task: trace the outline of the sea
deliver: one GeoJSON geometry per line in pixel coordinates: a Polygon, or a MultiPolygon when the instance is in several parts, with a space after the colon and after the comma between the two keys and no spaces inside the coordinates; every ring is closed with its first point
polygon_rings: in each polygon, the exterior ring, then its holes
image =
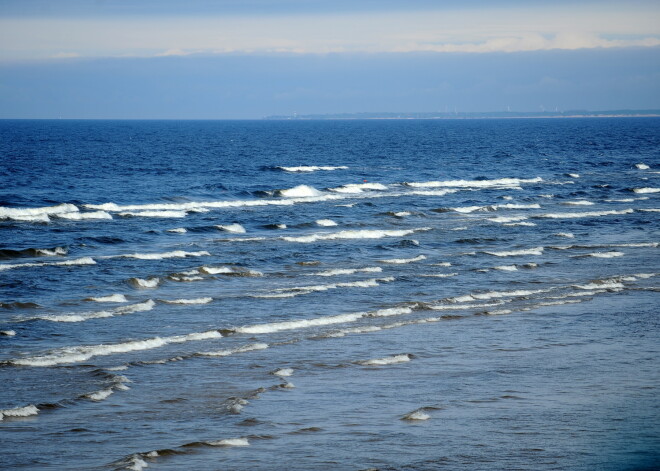
{"type": "Polygon", "coordinates": [[[660,117],[561,119],[147,121],[0,120],[0,468],[10,470],[406,470],[660,470],[660,256],[660,117]]]}

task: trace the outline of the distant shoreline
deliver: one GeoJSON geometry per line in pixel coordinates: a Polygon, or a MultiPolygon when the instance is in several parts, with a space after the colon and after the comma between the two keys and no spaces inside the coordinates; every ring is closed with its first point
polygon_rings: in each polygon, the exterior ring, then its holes
{"type": "Polygon", "coordinates": [[[589,118],[627,118],[660,117],[660,110],[618,110],[595,112],[580,110],[563,112],[534,112],[524,113],[504,112],[482,113],[478,112],[462,113],[357,113],[290,115],[276,115],[264,117],[263,120],[454,120],[477,119],[532,119],[546,118],[557,119],[566,118],[570,119],[589,118]]]}

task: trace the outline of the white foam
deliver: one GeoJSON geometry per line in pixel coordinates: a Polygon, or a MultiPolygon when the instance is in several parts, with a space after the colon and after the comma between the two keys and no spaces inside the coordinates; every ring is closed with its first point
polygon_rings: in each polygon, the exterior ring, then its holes
{"type": "Polygon", "coordinates": [[[104,211],[95,211],[91,212],[78,212],[62,213],[54,215],[59,218],[71,220],[81,220],[98,219],[102,219],[106,220],[113,219],[111,215],[104,211]]]}
{"type": "Polygon", "coordinates": [[[213,301],[213,297],[205,297],[201,298],[183,299],[165,300],[161,300],[168,304],[183,304],[187,305],[198,304],[205,304],[209,303],[213,301]]]}
{"type": "Polygon", "coordinates": [[[36,252],[38,256],[62,256],[67,255],[68,251],[65,247],[56,247],[53,249],[36,249],[36,252]]]}
{"type": "Polygon", "coordinates": [[[26,218],[27,221],[30,217],[35,217],[38,219],[44,216],[52,215],[75,212],[79,212],[79,208],[72,204],[65,204],[67,203],[49,207],[27,208],[16,208],[0,207],[0,219],[7,218],[20,220],[22,218],[26,218]]]}
{"type": "Polygon", "coordinates": [[[432,228],[416,228],[418,229],[398,230],[348,230],[331,233],[318,233],[305,236],[291,237],[282,237],[281,239],[286,241],[308,243],[324,240],[358,239],[376,239],[388,237],[402,237],[418,231],[430,230],[432,228]]]}
{"type": "Polygon", "coordinates": [[[290,189],[279,190],[278,193],[280,196],[290,198],[298,198],[315,197],[322,196],[321,192],[313,187],[305,185],[300,185],[290,189]]]}
{"type": "Polygon", "coordinates": [[[318,226],[327,227],[337,226],[338,225],[335,221],[328,219],[320,219],[315,221],[318,226]]]}
{"type": "Polygon", "coordinates": [[[446,278],[453,277],[458,275],[458,273],[450,273],[446,274],[422,274],[418,276],[424,277],[446,278]]]}
{"type": "Polygon", "coordinates": [[[575,173],[568,173],[567,175],[572,178],[579,178],[580,176],[579,174],[575,173]]]}
{"type": "Polygon", "coordinates": [[[174,228],[172,229],[168,229],[167,232],[176,233],[187,233],[187,229],[183,228],[174,228]]]}
{"type": "Polygon", "coordinates": [[[148,463],[142,459],[139,455],[132,455],[129,460],[128,464],[130,465],[127,469],[131,471],[140,471],[144,469],[145,468],[149,467],[148,463]]]}
{"type": "Polygon", "coordinates": [[[105,258],[131,258],[143,260],[157,260],[171,258],[199,257],[204,256],[210,256],[210,253],[206,251],[193,252],[189,252],[178,250],[169,252],[161,253],[141,253],[125,254],[110,256],[102,257],[105,258]]]}
{"type": "Polygon", "coordinates": [[[254,295],[254,297],[267,298],[279,298],[294,297],[300,295],[340,288],[350,288],[354,287],[359,288],[378,287],[383,282],[390,282],[396,279],[392,277],[363,280],[352,282],[338,283],[322,285],[316,285],[296,287],[275,289],[276,294],[270,294],[254,295]]]}
{"type": "Polygon", "coordinates": [[[567,233],[562,232],[558,233],[553,234],[558,237],[570,238],[574,238],[575,237],[574,234],[570,233],[567,233]]]}
{"type": "Polygon", "coordinates": [[[471,213],[477,211],[487,211],[492,208],[488,206],[469,206],[467,207],[461,207],[449,208],[452,210],[456,212],[463,213],[471,213]]]}
{"type": "Polygon", "coordinates": [[[118,216],[127,217],[142,217],[165,218],[182,218],[187,216],[187,211],[165,210],[157,211],[156,209],[151,211],[134,211],[120,212],[118,216]]]}
{"type": "Polygon", "coordinates": [[[279,169],[289,172],[306,172],[325,171],[329,171],[347,169],[350,167],[344,166],[304,166],[288,167],[280,166],[279,169]]]}
{"type": "Polygon", "coordinates": [[[430,419],[430,415],[429,415],[421,410],[416,410],[402,417],[402,420],[417,421],[422,421],[430,419]]]}
{"type": "Polygon", "coordinates": [[[464,180],[442,181],[435,181],[412,183],[406,183],[406,185],[413,187],[449,187],[472,188],[506,188],[517,187],[524,183],[537,183],[543,181],[540,177],[530,179],[506,178],[491,180],[464,180]]]}
{"type": "Polygon", "coordinates": [[[660,212],[660,209],[654,208],[650,208],[652,209],[640,209],[637,211],[646,212],[660,212]]]}
{"type": "Polygon", "coordinates": [[[419,256],[413,258],[403,259],[389,259],[379,260],[379,262],[389,264],[407,264],[427,259],[425,258],[427,257],[423,255],[419,255],[419,256]]]}
{"type": "Polygon", "coordinates": [[[26,406],[17,408],[0,410],[0,421],[2,421],[4,417],[26,417],[36,415],[39,413],[39,409],[33,405],[26,406]]]}
{"type": "Polygon", "coordinates": [[[13,330],[1,330],[0,333],[0,335],[4,336],[8,336],[11,337],[16,335],[16,332],[13,330]]]}
{"type": "Polygon", "coordinates": [[[308,274],[310,276],[321,276],[325,277],[343,275],[348,275],[360,272],[382,272],[382,267],[365,267],[367,268],[343,269],[334,269],[326,271],[308,274]]]}
{"type": "Polygon", "coordinates": [[[83,258],[54,262],[27,263],[19,264],[0,264],[0,271],[12,269],[17,268],[32,267],[47,266],[63,266],[86,265],[95,265],[97,262],[90,257],[81,257],[83,258]]]}
{"type": "Polygon", "coordinates": [[[543,218],[559,219],[566,218],[573,218],[594,217],[598,217],[612,215],[620,215],[634,213],[633,209],[626,209],[624,210],[616,210],[588,212],[570,213],[550,213],[537,215],[534,217],[543,218]]]}
{"type": "Polygon", "coordinates": [[[233,223],[235,224],[225,225],[216,225],[217,228],[224,231],[234,233],[246,233],[246,229],[241,225],[237,223],[233,223]]]}
{"type": "Polygon", "coordinates": [[[411,361],[411,356],[408,354],[401,354],[399,355],[363,361],[356,362],[359,364],[366,366],[379,366],[395,364],[407,362],[411,361]]]}
{"type": "Polygon", "coordinates": [[[273,376],[274,375],[282,377],[288,377],[292,375],[294,371],[292,368],[281,368],[273,372],[273,376]]]}
{"type": "Polygon", "coordinates": [[[121,303],[128,302],[124,294],[113,294],[108,296],[96,297],[91,297],[86,300],[104,303],[121,303]]]}
{"type": "Polygon", "coordinates": [[[612,280],[602,280],[598,281],[584,285],[575,285],[575,287],[584,290],[605,290],[610,289],[617,290],[625,288],[624,284],[618,281],[612,280]]]}
{"type": "Polygon", "coordinates": [[[487,220],[492,222],[501,223],[509,223],[523,221],[529,218],[525,216],[500,216],[502,217],[488,218],[487,220]]]}
{"type": "Polygon", "coordinates": [[[495,270],[508,271],[517,271],[517,269],[516,265],[504,265],[502,266],[498,266],[491,268],[495,270]]]}
{"type": "MultiPolygon", "coordinates": [[[[498,301],[493,303],[479,304],[469,304],[451,305],[443,304],[426,306],[430,309],[439,311],[448,310],[464,310],[477,309],[496,306],[503,304],[503,301],[498,301]]],[[[466,301],[474,301],[475,299],[470,296],[465,296],[451,299],[449,300],[452,301],[460,298],[462,302],[464,297],[466,301]]]]}
{"type": "Polygon", "coordinates": [[[363,317],[366,313],[359,312],[355,313],[343,314],[312,319],[305,319],[290,321],[286,321],[242,327],[236,329],[236,332],[248,334],[259,334],[276,332],[286,330],[292,330],[342,323],[353,322],[363,317]]]}
{"type": "Polygon", "coordinates": [[[387,186],[377,183],[363,183],[361,184],[348,184],[338,187],[328,189],[331,191],[339,193],[348,193],[350,194],[361,193],[365,190],[388,190],[387,186]]]}
{"type": "Polygon", "coordinates": [[[635,165],[636,168],[641,170],[645,170],[650,169],[649,165],[648,165],[644,163],[639,163],[635,165]]]}
{"type": "Polygon", "coordinates": [[[542,255],[543,251],[544,251],[544,247],[537,247],[530,249],[524,249],[511,251],[491,252],[486,251],[485,254],[501,257],[515,256],[526,255],[542,255]]]}
{"type": "Polygon", "coordinates": [[[634,187],[633,192],[640,194],[651,193],[656,193],[660,192],[660,188],[649,187],[645,187],[643,188],[635,188],[634,187]]]}
{"type": "Polygon", "coordinates": [[[136,287],[141,288],[156,288],[159,284],[161,280],[156,277],[147,279],[133,278],[129,279],[136,287]]]}
{"type": "Polygon", "coordinates": [[[393,216],[402,218],[401,217],[411,216],[411,213],[407,211],[400,211],[402,212],[396,212],[390,214],[393,216]]]}
{"type": "Polygon", "coordinates": [[[114,391],[111,387],[107,389],[102,390],[92,393],[86,394],[83,396],[94,401],[101,401],[105,399],[115,392],[114,391]]]}
{"type": "Polygon", "coordinates": [[[511,204],[503,204],[495,205],[494,208],[499,209],[539,209],[541,208],[540,204],[535,203],[533,204],[513,204],[509,203],[511,204]]]}
{"type": "Polygon", "coordinates": [[[578,200],[574,201],[570,201],[561,203],[564,205],[583,206],[587,206],[594,205],[595,203],[585,200],[578,200]]]}
{"type": "Polygon", "coordinates": [[[232,349],[204,352],[200,352],[199,355],[206,356],[216,357],[220,357],[229,356],[237,353],[241,353],[250,351],[261,350],[269,348],[269,345],[265,343],[255,343],[246,345],[232,349]]]}
{"type": "Polygon", "coordinates": [[[249,446],[249,442],[247,438],[232,438],[228,439],[225,439],[217,441],[205,442],[208,444],[214,446],[224,446],[228,447],[235,446],[249,446]]]}
{"type": "Polygon", "coordinates": [[[66,347],[52,350],[48,353],[44,355],[10,360],[9,362],[14,365],[23,366],[43,367],[69,363],[77,363],[86,361],[94,357],[126,353],[157,348],[170,344],[221,338],[222,336],[217,330],[203,332],[167,337],[158,337],[141,340],[136,340],[114,344],[101,344],[95,345],[66,347]]]}
{"type": "Polygon", "coordinates": [[[214,275],[220,274],[231,275],[258,277],[263,276],[263,273],[253,270],[249,270],[241,268],[235,267],[226,267],[228,266],[215,267],[203,266],[199,268],[202,273],[214,275]]]}
{"type": "Polygon", "coordinates": [[[438,262],[440,263],[430,264],[433,266],[447,267],[451,267],[453,265],[449,262],[438,262]]]}
{"type": "Polygon", "coordinates": [[[123,306],[107,311],[85,312],[79,314],[61,315],[50,315],[36,316],[29,319],[39,319],[54,322],[67,322],[71,323],[76,322],[82,322],[93,319],[107,318],[122,315],[131,314],[131,313],[148,311],[152,310],[155,304],[152,300],[147,300],[147,301],[131,305],[123,306]]]}
{"type": "Polygon", "coordinates": [[[616,251],[611,251],[607,252],[598,252],[586,254],[584,256],[599,258],[611,258],[620,257],[626,255],[622,252],[616,251]]]}
{"type": "Polygon", "coordinates": [[[503,226],[507,226],[512,227],[519,226],[532,227],[537,225],[535,223],[527,222],[518,222],[516,223],[504,223],[503,226]]]}

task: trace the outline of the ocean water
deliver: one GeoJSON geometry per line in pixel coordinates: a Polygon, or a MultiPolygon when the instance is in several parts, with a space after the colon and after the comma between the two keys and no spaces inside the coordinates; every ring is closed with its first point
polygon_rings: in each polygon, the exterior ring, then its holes
{"type": "Polygon", "coordinates": [[[0,468],[62,470],[437,470],[612,470],[657,469],[660,463],[659,366],[660,118],[582,119],[305,121],[0,121],[0,468]]]}

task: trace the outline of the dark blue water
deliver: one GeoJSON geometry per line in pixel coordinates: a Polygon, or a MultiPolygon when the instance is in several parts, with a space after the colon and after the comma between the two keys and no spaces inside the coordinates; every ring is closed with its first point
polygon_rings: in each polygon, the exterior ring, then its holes
{"type": "Polygon", "coordinates": [[[658,329],[660,119],[561,119],[396,121],[0,121],[0,457],[4,469],[321,470],[653,469],[660,463],[658,329]]]}

